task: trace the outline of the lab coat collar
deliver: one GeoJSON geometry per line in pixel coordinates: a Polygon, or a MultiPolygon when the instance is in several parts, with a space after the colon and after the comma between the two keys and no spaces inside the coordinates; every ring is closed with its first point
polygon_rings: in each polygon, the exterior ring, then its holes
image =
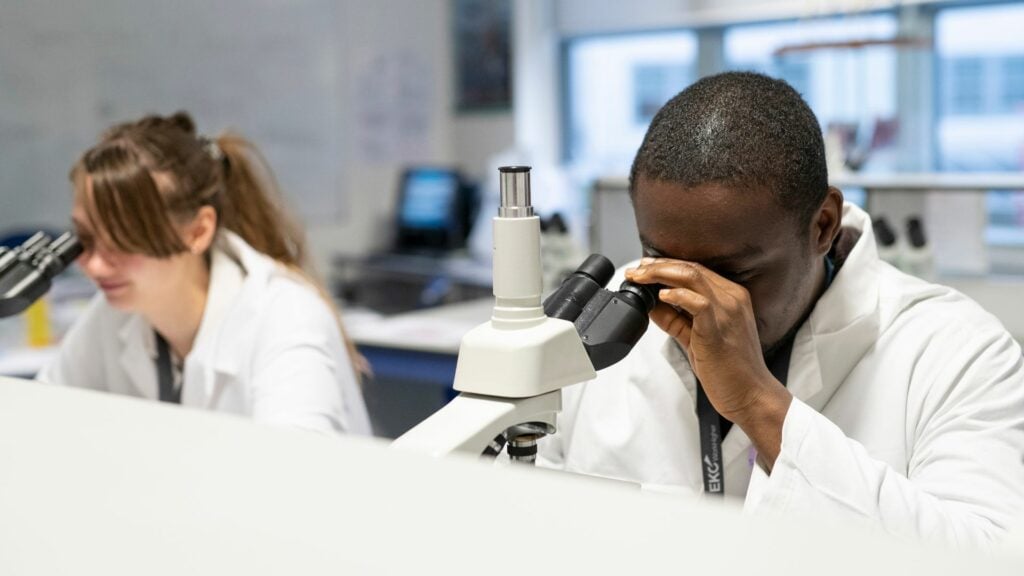
{"type": "MultiPolygon", "coordinates": [[[[246,331],[242,330],[231,336],[220,329],[228,315],[253,319],[258,304],[242,296],[253,289],[249,284],[264,284],[268,282],[276,264],[273,260],[259,253],[233,232],[223,229],[211,252],[211,275],[206,305],[193,348],[185,363],[186,381],[190,372],[209,368],[225,376],[237,376],[242,368],[238,353],[239,347],[230,345],[231,339],[243,337],[246,331]]],[[[155,399],[159,396],[155,365],[157,355],[154,330],[151,324],[139,314],[128,314],[118,333],[121,352],[119,361],[142,397],[155,399]]],[[[213,378],[204,378],[208,388],[202,391],[207,399],[215,394],[213,378]]],[[[183,393],[183,403],[190,404],[187,389],[183,393]]]]}
{"type": "MultiPolygon", "coordinates": [[[[191,373],[208,369],[229,375],[238,374],[237,363],[231,358],[222,358],[223,354],[221,343],[224,336],[221,328],[225,320],[237,303],[246,278],[246,269],[241,260],[232,237],[238,238],[232,233],[224,229],[218,238],[210,255],[210,277],[207,299],[202,318],[190,355],[186,359],[185,372],[187,381],[191,373]]],[[[203,392],[206,401],[191,399],[187,387],[183,394],[183,404],[203,404],[211,402],[214,398],[218,381],[214,378],[203,378],[206,388],[203,392]]]]}
{"type": "Polygon", "coordinates": [[[243,371],[243,351],[247,347],[239,345],[242,340],[253,338],[257,327],[255,323],[263,303],[267,285],[275,275],[281,274],[285,270],[281,264],[256,250],[237,234],[223,229],[219,246],[221,252],[230,264],[221,268],[229,273],[217,280],[225,280],[224,287],[219,296],[222,300],[216,321],[211,318],[209,334],[204,342],[204,350],[209,352],[203,361],[219,374],[236,377],[243,371]],[[230,334],[219,328],[229,318],[233,329],[230,334]]]}
{"type": "Polygon", "coordinates": [[[156,373],[155,362],[157,356],[155,334],[151,325],[140,314],[126,314],[124,322],[117,333],[120,343],[120,351],[119,364],[125,372],[141,397],[152,399],[158,399],[158,385],[156,373]]]}
{"type": "Polygon", "coordinates": [[[244,275],[243,282],[237,276],[223,292],[224,308],[217,322],[211,322],[210,339],[204,342],[204,348],[208,353],[204,363],[221,375],[239,377],[245,368],[244,361],[250,356],[243,351],[248,348],[241,341],[253,339],[258,331],[257,319],[263,316],[260,312],[266,304],[267,287],[274,277],[293,274],[280,263],[255,249],[239,236],[231,231],[223,230],[220,245],[221,249],[244,275]],[[228,318],[232,327],[231,333],[218,329],[228,318]]]}
{"type": "Polygon", "coordinates": [[[879,315],[879,259],[870,219],[867,213],[854,205],[846,204],[843,211],[843,227],[856,229],[861,235],[830,286],[817,302],[810,316],[795,336],[788,386],[792,395],[819,411],[828,401],[856,364],[876,341],[880,324],[879,315]]]}

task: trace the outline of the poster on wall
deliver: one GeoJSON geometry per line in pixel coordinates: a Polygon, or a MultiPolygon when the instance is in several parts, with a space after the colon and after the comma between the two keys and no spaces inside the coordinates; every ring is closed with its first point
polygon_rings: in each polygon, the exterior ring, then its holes
{"type": "Polygon", "coordinates": [[[488,110],[508,110],[511,106],[512,83],[511,72],[511,0],[454,0],[454,36],[456,59],[455,109],[460,112],[488,110]]]}

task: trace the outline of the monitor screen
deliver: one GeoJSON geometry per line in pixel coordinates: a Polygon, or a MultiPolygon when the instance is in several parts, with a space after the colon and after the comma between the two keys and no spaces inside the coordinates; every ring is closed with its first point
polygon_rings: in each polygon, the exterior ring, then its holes
{"type": "Polygon", "coordinates": [[[406,169],[401,179],[397,212],[397,239],[395,249],[401,252],[445,252],[460,245],[464,240],[465,229],[464,214],[463,181],[457,170],[447,168],[417,166],[406,169]]]}
{"type": "Polygon", "coordinates": [[[447,230],[453,225],[455,201],[459,192],[460,181],[458,174],[450,170],[436,169],[410,169],[403,178],[403,186],[399,216],[399,226],[406,229],[435,230],[447,230]]]}

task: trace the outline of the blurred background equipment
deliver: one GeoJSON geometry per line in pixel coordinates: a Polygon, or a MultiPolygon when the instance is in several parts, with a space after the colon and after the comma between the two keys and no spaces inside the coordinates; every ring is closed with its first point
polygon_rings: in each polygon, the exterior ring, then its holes
{"type": "Polygon", "coordinates": [[[333,268],[335,293],[349,305],[363,307],[387,314],[409,311],[484,297],[490,295],[490,270],[486,262],[478,262],[466,254],[465,246],[479,210],[477,190],[457,169],[431,166],[410,166],[405,169],[399,179],[389,250],[362,257],[336,257],[333,268]]]}

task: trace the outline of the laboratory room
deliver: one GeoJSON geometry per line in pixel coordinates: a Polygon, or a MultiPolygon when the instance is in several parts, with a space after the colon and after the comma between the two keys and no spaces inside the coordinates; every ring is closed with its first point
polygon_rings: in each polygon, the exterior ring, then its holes
{"type": "Polygon", "coordinates": [[[1024,569],[1024,1],[832,0],[221,0],[4,1],[0,6],[0,574],[639,574],[670,573],[1016,575],[1024,569]]]}

